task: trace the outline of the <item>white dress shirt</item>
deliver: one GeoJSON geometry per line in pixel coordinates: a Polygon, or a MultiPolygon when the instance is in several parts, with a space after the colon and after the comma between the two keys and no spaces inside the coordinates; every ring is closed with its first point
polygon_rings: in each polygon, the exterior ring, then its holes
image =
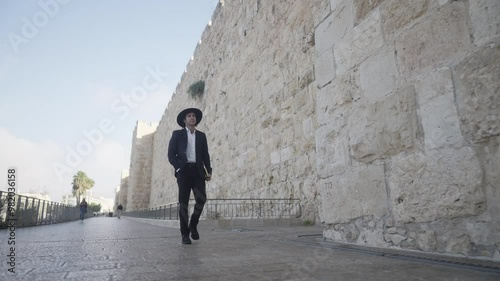
{"type": "Polygon", "coordinates": [[[196,130],[193,131],[193,133],[186,127],[188,138],[188,142],[186,150],[187,161],[189,162],[196,163],[195,143],[196,137],[196,130]]]}

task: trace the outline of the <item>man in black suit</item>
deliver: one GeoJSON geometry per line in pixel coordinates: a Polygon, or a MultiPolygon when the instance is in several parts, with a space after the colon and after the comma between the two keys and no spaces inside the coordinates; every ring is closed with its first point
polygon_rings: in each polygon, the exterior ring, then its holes
{"type": "Polygon", "coordinates": [[[202,112],[196,108],[188,108],[179,113],[177,117],[177,122],[183,129],[174,131],[169,142],[168,151],[168,158],[175,170],[175,174],[179,189],[179,211],[180,227],[183,244],[192,244],[189,235],[190,233],[193,240],[199,240],[199,234],[196,228],[206,200],[206,189],[205,180],[210,181],[212,172],[206,136],[203,132],[194,129],[202,119],[202,112]],[[188,205],[191,190],[193,190],[195,201],[194,211],[189,222],[188,215],[188,205]]]}

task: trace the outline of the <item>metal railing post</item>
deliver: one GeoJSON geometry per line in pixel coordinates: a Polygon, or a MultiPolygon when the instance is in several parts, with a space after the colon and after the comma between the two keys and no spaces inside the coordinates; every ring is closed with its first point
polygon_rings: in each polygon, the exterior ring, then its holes
{"type": "MultiPolygon", "coordinates": [[[[15,216],[16,219],[19,219],[19,212],[21,201],[20,203],[21,199],[19,195],[16,195],[17,199],[16,209],[15,216]]],[[[22,220],[20,221],[18,221],[18,225],[22,226],[22,220]]]]}

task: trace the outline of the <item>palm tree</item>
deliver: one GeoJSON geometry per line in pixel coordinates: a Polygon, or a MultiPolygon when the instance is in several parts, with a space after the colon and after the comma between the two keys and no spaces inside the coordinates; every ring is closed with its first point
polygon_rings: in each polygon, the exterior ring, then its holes
{"type": "Polygon", "coordinates": [[[72,192],[73,196],[75,196],[77,200],[77,206],[80,202],[80,198],[86,191],[90,189],[94,186],[94,182],[92,179],[88,178],[86,174],[82,171],[78,171],[73,177],[72,188],[72,192]]]}

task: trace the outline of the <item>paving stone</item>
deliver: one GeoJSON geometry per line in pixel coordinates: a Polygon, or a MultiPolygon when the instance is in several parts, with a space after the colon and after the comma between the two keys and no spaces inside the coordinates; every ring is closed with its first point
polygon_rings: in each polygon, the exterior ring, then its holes
{"type": "MultiPolygon", "coordinates": [[[[388,258],[383,256],[330,248],[331,243],[323,241],[321,237],[323,227],[312,226],[284,227],[271,226],[250,228],[240,231],[200,226],[201,241],[193,241],[193,245],[181,245],[179,229],[151,225],[127,219],[105,218],[92,218],[82,223],[72,222],[46,226],[21,228],[16,230],[16,274],[8,273],[5,261],[0,264],[0,280],[81,280],[114,281],[137,280],[145,281],[166,280],[347,280],[499,280],[500,270],[487,272],[443,264],[429,264],[417,260],[388,258]],[[58,246],[63,250],[57,251],[58,246]]],[[[7,244],[2,242],[0,249],[4,254],[7,244]]],[[[4,237],[6,232],[1,229],[0,237],[4,237]]]]}

